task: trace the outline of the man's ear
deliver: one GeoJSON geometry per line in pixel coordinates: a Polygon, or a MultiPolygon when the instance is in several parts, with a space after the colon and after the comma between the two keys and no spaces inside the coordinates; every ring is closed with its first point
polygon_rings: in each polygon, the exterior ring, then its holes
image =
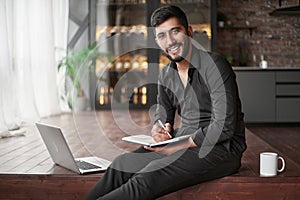
{"type": "Polygon", "coordinates": [[[162,49],[158,41],[157,37],[155,37],[155,42],[158,48],[159,47],[162,51],[162,49]]]}
{"type": "Polygon", "coordinates": [[[155,41],[158,46],[159,46],[159,44],[156,36],[155,39],[155,41]]]}
{"type": "Polygon", "coordinates": [[[192,38],[193,38],[193,31],[191,26],[188,26],[187,35],[192,38]]]}

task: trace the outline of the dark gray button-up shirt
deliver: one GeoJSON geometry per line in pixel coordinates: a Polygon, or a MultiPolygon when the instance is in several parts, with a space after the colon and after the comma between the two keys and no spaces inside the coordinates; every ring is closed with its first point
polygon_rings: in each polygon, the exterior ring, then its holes
{"type": "Polygon", "coordinates": [[[173,126],[176,110],[181,118],[182,126],[173,132],[174,137],[182,135],[191,134],[195,143],[199,146],[207,147],[211,147],[217,144],[223,144],[229,150],[240,154],[246,149],[245,136],[245,128],[243,118],[243,114],[241,110],[241,103],[239,97],[235,74],[230,65],[223,57],[216,53],[202,51],[193,46],[192,55],[188,73],[188,82],[186,87],[184,87],[177,71],[176,63],[171,62],[160,72],[158,83],[158,98],[157,96],[158,105],[156,115],[156,120],[160,119],[165,122],[170,122],[173,126]]]}

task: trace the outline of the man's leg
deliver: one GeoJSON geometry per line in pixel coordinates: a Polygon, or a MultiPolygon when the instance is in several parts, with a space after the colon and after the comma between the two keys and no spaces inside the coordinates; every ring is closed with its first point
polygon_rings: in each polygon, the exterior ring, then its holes
{"type": "Polygon", "coordinates": [[[184,151],[180,151],[172,155],[153,160],[146,166],[137,173],[131,176],[128,181],[100,198],[98,199],[124,199],[133,200],[154,199],[164,195],[192,185],[229,175],[236,172],[240,166],[240,157],[236,156],[229,152],[227,152],[225,148],[221,146],[217,146],[204,158],[199,158],[198,152],[199,148],[194,148],[184,151]]]}
{"type": "Polygon", "coordinates": [[[141,147],[131,153],[128,153],[121,155],[114,160],[111,165],[106,171],[104,175],[93,188],[85,199],[89,200],[96,199],[110,192],[119,187],[123,184],[137,172],[143,168],[150,162],[155,159],[160,159],[163,155],[154,152],[150,152],[141,147]]]}

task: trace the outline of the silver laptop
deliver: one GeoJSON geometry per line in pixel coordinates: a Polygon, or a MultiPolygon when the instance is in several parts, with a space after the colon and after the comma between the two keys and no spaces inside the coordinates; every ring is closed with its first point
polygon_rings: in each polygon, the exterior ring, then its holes
{"type": "Polygon", "coordinates": [[[45,124],[35,123],[45,144],[52,159],[56,164],[71,170],[79,174],[83,174],[95,172],[105,171],[111,162],[105,159],[97,157],[92,157],[74,158],[60,128],[45,124]]]}

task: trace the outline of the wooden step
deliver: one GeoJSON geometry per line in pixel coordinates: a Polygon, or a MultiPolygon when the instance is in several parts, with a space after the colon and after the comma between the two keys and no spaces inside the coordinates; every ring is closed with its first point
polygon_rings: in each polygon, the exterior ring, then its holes
{"type": "MultiPolygon", "coordinates": [[[[246,138],[248,147],[242,159],[242,166],[239,172],[231,176],[189,187],[178,191],[160,198],[160,200],[175,199],[270,199],[297,199],[300,195],[300,167],[294,156],[293,151],[282,151],[280,140],[285,140],[285,143],[293,144],[296,137],[291,136],[286,138],[284,134],[280,138],[280,135],[274,138],[273,144],[277,144],[277,146],[270,145],[270,141],[266,142],[263,137],[259,137],[247,129],[246,132],[246,138]],[[273,151],[284,157],[286,162],[286,170],[275,177],[267,178],[259,176],[259,153],[265,151],[273,151]]],[[[54,165],[35,127],[33,126],[26,126],[26,136],[0,139],[0,199],[83,199],[88,192],[93,186],[104,174],[100,173],[85,175],[78,175],[64,168],[54,165]]],[[[129,144],[119,139],[138,128],[130,124],[124,129],[128,123],[123,112],[113,114],[108,111],[100,111],[95,113],[91,112],[76,114],[77,115],[66,114],[43,119],[43,122],[52,124],[61,127],[75,157],[92,155],[96,155],[111,160],[122,153],[138,148],[133,144],[129,144]]],[[[139,131],[149,131],[150,126],[146,126],[151,122],[148,111],[143,111],[139,110],[130,112],[131,119],[140,129],[139,131]]],[[[294,149],[298,154],[299,149],[294,149]]]]}

